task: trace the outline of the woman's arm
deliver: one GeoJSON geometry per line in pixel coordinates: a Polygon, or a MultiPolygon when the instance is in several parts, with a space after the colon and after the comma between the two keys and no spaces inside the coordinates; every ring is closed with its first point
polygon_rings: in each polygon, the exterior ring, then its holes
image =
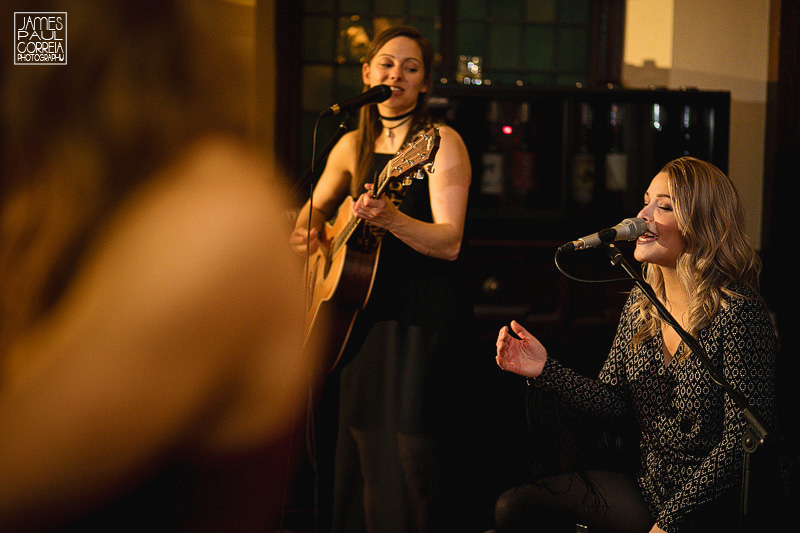
{"type": "Polygon", "coordinates": [[[290,236],[290,245],[297,254],[303,255],[314,252],[319,244],[320,232],[325,222],[333,217],[344,199],[348,194],[357,159],[356,132],[349,132],[334,146],[329,155],[323,172],[314,188],[313,197],[313,210],[311,201],[306,202],[300,211],[296,220],[295,227],[290,236]]]}
{"type": "Polygon", "coordinates": [[[541,376],[532,383],[537,387],[549,391],[557,395],[564,403],[585,414],[603,417],[615,417],[627,413],[631,407],[630,398],[625,369],[625,360],[629,350],[631,331],[633,327],[630,306],[637,296],[636,288],[624,305],[618,327],[613,340],[611,348],[597,379],[581,375],[563,366],[556,360],[550,358],[544,367],[541,376]]]}
{"type": "Polygon", "coordinates": [[[401,212],[390,202],[382,198],[374,199],[368,193],[362,194],[353,207],[353,213],[373,225],[387,229],[405,243],[419,252],[432,257],[454,261],[459,255],[463,233],[471,175],[471,167],[466,147],[457,132],[448,126],[441,126],[439,132],[441,137],[440,145],[433,164],[435,171],[429,175],[429,184],[433,221],[429,223],[415,219],[401,212]]]}

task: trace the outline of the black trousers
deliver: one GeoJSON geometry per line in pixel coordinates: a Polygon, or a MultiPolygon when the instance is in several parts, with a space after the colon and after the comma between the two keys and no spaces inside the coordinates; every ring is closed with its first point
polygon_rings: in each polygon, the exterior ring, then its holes
{"type": "MultiPolygon", "coordinates": [[[[537,532],[558,533],[575,533],[577,524],[588,526],[589,533],[648,533],[656,522],[647,505],[633,476],[621,473],[599,470],[591,470],[582,475],[574,473],[562,474],[509,489],[500,496],[495,507],[495,525],[497,533],[537,532]]],[[[681,526],[681,532],[740,531],[740,492],[735,490],[716,501],[692,513],[689,522],[681,526]]]]}

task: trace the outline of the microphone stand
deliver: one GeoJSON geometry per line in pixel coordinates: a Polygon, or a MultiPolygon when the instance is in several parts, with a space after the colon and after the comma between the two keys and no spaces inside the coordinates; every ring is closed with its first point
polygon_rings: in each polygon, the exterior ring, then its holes
{"type": "MultiPolygon", "coordinates": [[[[713,382],[722,388],[742,410],[743,414],[748,426],[743,435],[742,444],[744,450],[742,490],[740,525],[745,526],[750,516],[750,476],[751,456],[764,445],[776,445],[778,441],[775,437],[773,432],[749,403],[745,397],[725,378],[723,374],[713,363],[698,341],[683,329],[660,301],[652,288],[630,265],[624,258],[619,250],[612,244],[608,244],[603,247],[611,259],[611,264],[621,266],[640,288],[655,307],[662,319],[674,329],[691,350],[701,361],[708,370],[713,382]]],[[[780,454],[797,472],[797,466],[793,459],[786,454],[780,454]]]]}
{"type": "MultiPolygon", "coordinates": [[[[316,401],[314,397],[314,381],[309,379],[309,385],[306,414],[306,447],[313,478],[312,499],[314,531],[319,531],[319,474],[317,460],[315,421],[316,401]]],[[[290,192],[293,199],[306,184],[310,184],[309,197],[309,229],[310,231],[311,213],[313,209],[313,190],[314,186],[313,175],[316,170],[322,163],[335,145],[352,126],[352,118],[350,113],[346,112],[337,129],[319,153],[315,156],[310,165],[290,192]]],[[[308,307],[308,302],[304,302],[304,308],[308,307]]],[[[306,257],[307,265],[309,257],[308,253],[306,257]]]]}

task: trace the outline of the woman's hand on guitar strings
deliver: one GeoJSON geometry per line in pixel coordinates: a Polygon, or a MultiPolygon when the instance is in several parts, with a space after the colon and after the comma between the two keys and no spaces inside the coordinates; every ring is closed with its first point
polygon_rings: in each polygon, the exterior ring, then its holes
{"type": "Polygon", "coordinates": [[[374,185],[368,182],[365,186],[367,191],[359,197],[357,201],[353,204],[352,209],[354,216],[358,217],[375,226],[389,230],[397,215],[398,211],[396,206],[384,197],[373,198],[370,192],[374,185]]]}

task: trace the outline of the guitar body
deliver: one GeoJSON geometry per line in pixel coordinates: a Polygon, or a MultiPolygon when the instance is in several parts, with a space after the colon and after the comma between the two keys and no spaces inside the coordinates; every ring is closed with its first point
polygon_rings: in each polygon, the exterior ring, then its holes
{"type": "MultiPolygon", "coordinates": [[[[306,287],[305,344],[311,343],[322,352],[323,361],[331,371],[339,361],[351,332],[358,312],[366,305],[371,292],[376,272],[382,234],[377,228],[363,228],[363,221],[354,217],[351,210],[355,200],[348,196],[340,206],[335,219],[322,227],[319,249],[309,257],[305,275],[306,287]],[[362,232],[356,233],[360,225],[362,232]]],[[[401,192],[410,184],[412,172],[420,172],[423,165],[429,165],[429,172],[433,171],[430,165],[438,150],[440,138],[437,129],[434,127],[416,137],[387,164],[383,171],[376,179],[373,195],[380,198],[389,188],[397,199],[402,199],[401,192]]]]}
{"type": "Polygon", "coordinates": [[[374,280],[380,248],[380,240],[371,250],[366,251],[352,245],[344,245],[334,252],[329,245],[333,237],[342,233],[349,221],[353,199],[348,196],[340,206],[337,216],[332,223],[326,223],[320,239],[321,245],[309,259],[306,275],[308,308],[306,314],[307,334],[306,343],[313,342],[321,348],[323,360],[332,370],[340,359],[358,313],[367,304],[374,280]]]}

